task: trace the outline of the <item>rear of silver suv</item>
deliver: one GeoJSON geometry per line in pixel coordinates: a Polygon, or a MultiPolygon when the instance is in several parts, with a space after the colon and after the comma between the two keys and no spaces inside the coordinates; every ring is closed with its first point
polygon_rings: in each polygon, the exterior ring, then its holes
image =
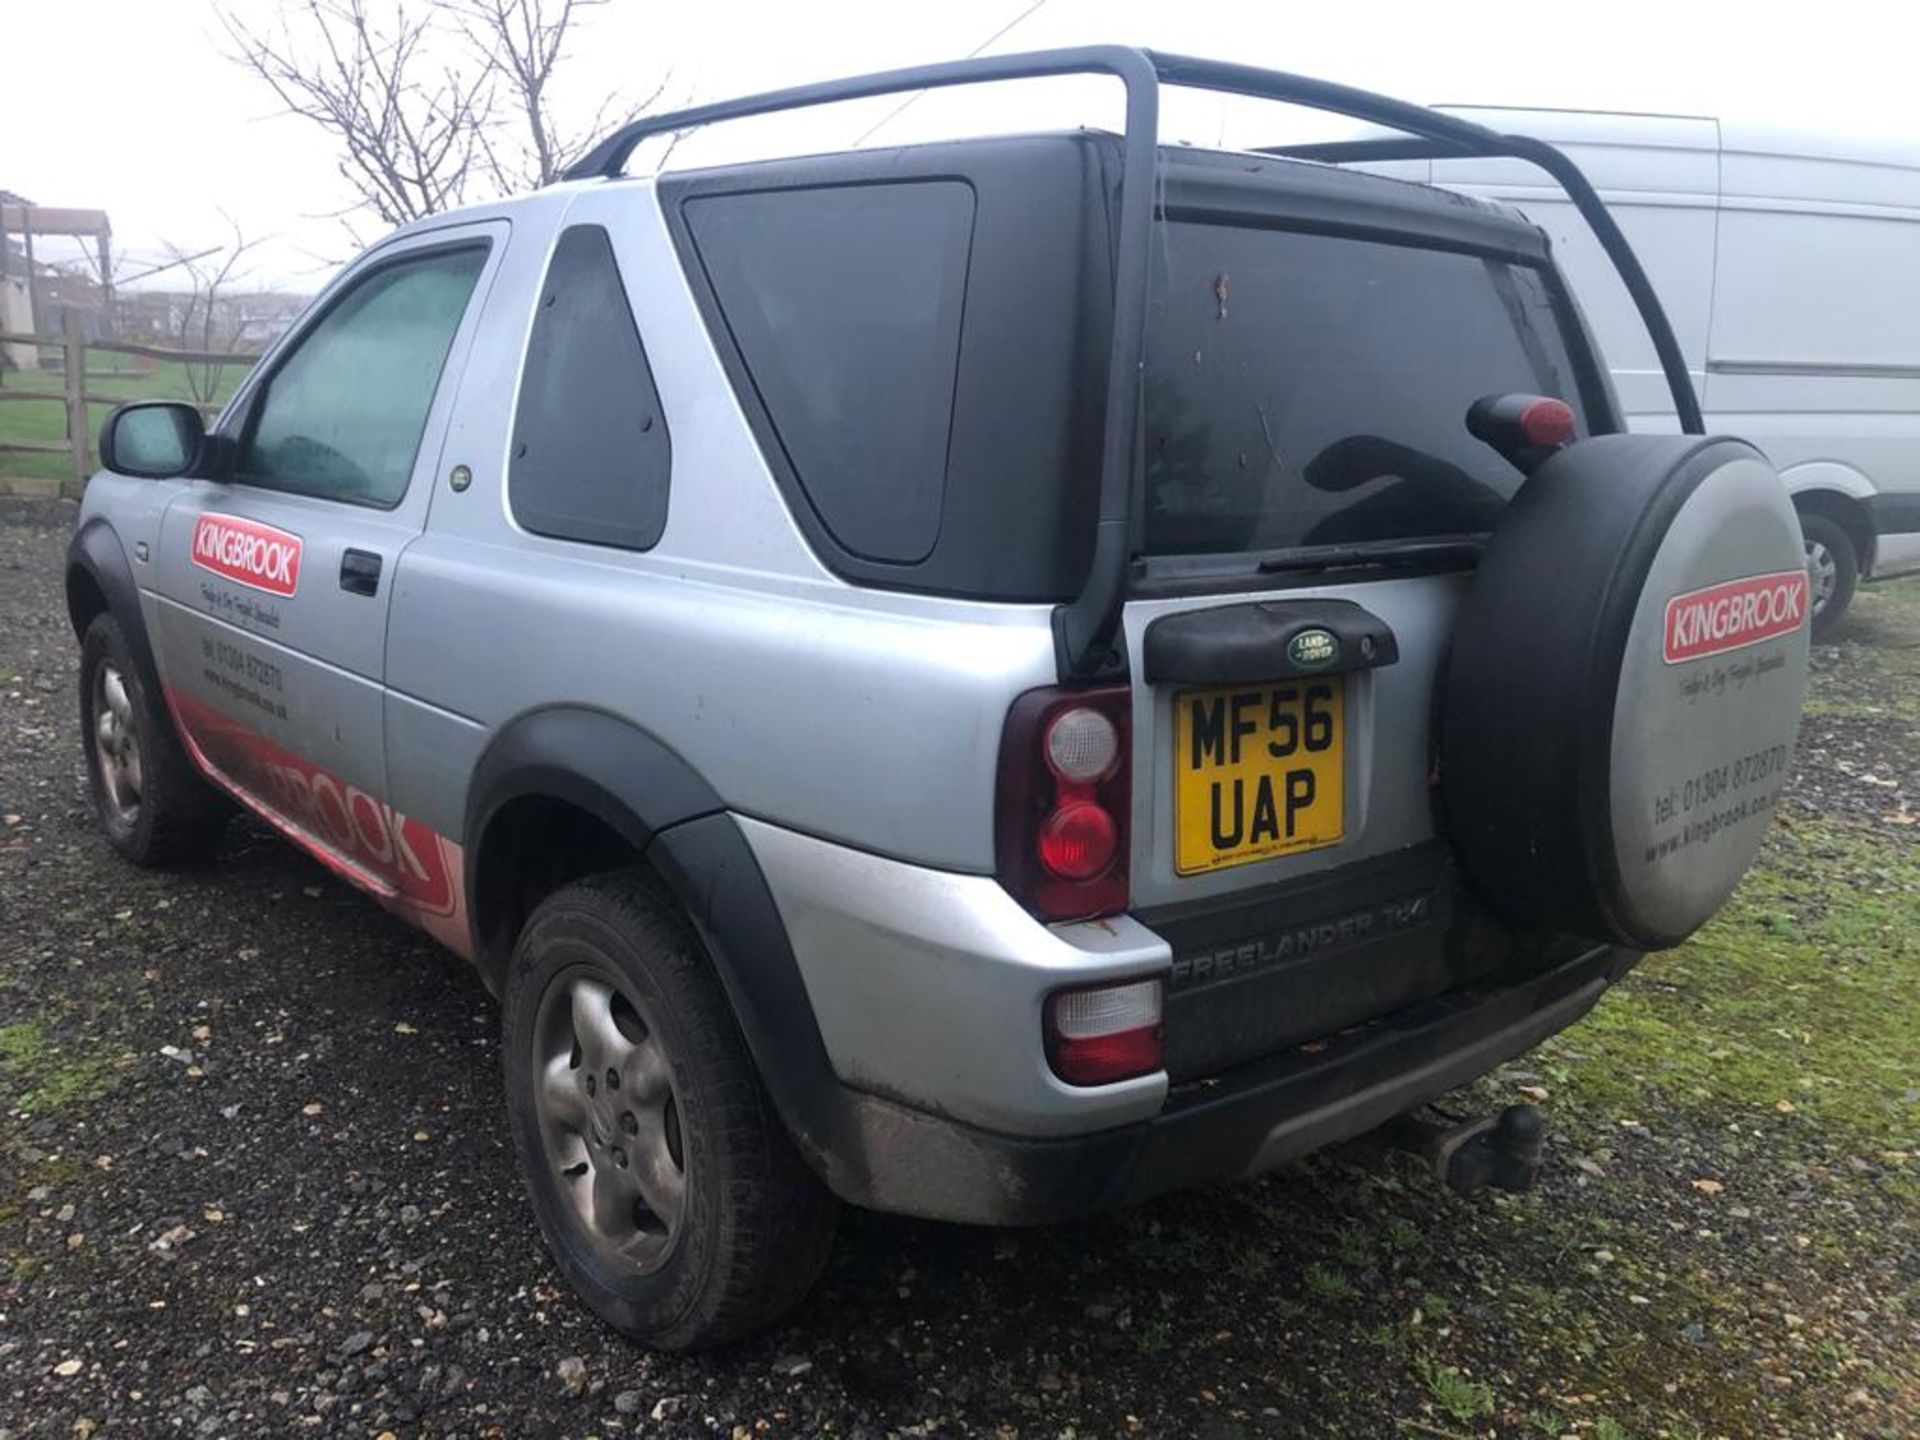
{"type": "MultiPolygon", "coordinates": [[[[880,1200],[963,1219],[1030,1220],[1075,1209],[994,1156],[999,1138],[1079,1135],[1167,1114],[1167,1095],[1472,982],[1500,963],[1497,946],[1464,941],[1476,915],[1434,822],[1431,724],[1439,667],[1480,546],[1523,474],[1464,426],[1476,398],[1513,391],[1565,397],[1582,433],[1615,427],[1610,395],[1537,231],[1511,212],[1411,185],[1287,159],[1168,150],[1147,315],[1139,536],[1111,676],[1057,684],[1046,607],[1070,599],[1088,567],[1107,317],[1085,298],[1109,288],[1114,236],[1104,220],[1121,158],[1116,139],[1085,133],[973,142],[694,174],[661,182],[660,197],[742,405],[817,552],[850,583],[907,596],[950,594],[1001,610],[1000,655],[1029,654],[1029,673],[977,666],[965,709],[905,721],[914,728],[831,778],[875,807],[833,831],[755,821],[746,829],[780,908],[836,1073],[870,1098],[985,1133],[951,1145],[982,1162],[967,1176],[892,1144],[866,1161],[880,1200]],[[970,804],[914,806],[929,726],[970,804]]],[[[1285,1157],[1222,1144],[1208,1167],[1223,1174],[1285,1157]]],[[[853,654],[829,662],[878,685],[895,659],[853,654]]],[[[1125,1183],[1152,1189],[1192,1179],[1187,1164],[1125,1183]]]]}
{"type": "MultiPolygon", "coordinates": [[[[1320,162],[1393,157],[1373,142],[1292,156],[1162,148],[1152,107],[1162,80],[1295,100],[1402,127],[1425,144],[1523,154],[1568,183],[1676,357],[1653,295],[1579,174],[1544,146],[1315,81],[1128,50],[973,61],[649,119],[610,138],[562,188],[407,230],[350,270],[202,440],[188,411],[150,455],[134,444],[141,411],[111,421],[69,572],[96,792],[116,846],[149,864],[217,834],[223,790],[474,962],[503,1001],[507,1099],[534,1206],[563,1272],[612,1324],[664,1347],[723,1341],[793,1304],[824,1263],[834,1197],[893,1211],[984,1223],[1040,1223],[1270,1166],[1390,1120],[1576,1020],[1644,950],[1678,942],[1720,905],[1759,845],[1791,744],[1806,668],[1799,536],[1778,478],[1740,441],[1625,436],[1601,363],[1538,231],[1506,209],[1320,162]],[[926,85],[1080,71],[1116,74],[1128,89],[1127,132],[1018,136],[623,179],[632,146],[661,128],[926,85]],[[358,447],[351,415],[314,444],[327,318],[377,360],[382,313],[442,369],[385,389],[379,445],[358,447]]],[[[1684,369],[1672,370],[1678,413],[1698,424],[1684,369]]]]}

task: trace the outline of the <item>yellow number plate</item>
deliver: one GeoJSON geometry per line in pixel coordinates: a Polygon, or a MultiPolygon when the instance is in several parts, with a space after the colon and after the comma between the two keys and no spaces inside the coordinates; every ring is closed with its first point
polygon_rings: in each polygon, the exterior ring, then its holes
{"type": "Polygon", "coordinates": [[[1182,693],[1174,697],[1175,870],[1185,876],[1339,843],[1344,833],[1344,681],[1333,678],[1182,693]]]}

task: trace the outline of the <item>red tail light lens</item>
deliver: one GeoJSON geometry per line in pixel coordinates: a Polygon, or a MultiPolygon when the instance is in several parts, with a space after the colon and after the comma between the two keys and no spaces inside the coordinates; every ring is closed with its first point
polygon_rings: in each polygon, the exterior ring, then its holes
{"type": "Polygon", "coordinates": [[[1049,815],[1043,823],[1038,840],[1038,849],[1042,865],[1055,876],[1069,881],[1089,881],[1097,878],[1107,870],[1114,860],[1117,843],[1117,825],[1113,818],[1097,804],[1085,801],[1070,801],[1049,815]]]}
{"type": "Polygon", "coordinates": [[[1130,828],[1130,691],[1123,686],[1097,690],[1044,689],[1024,694],[1010,710],[1002,738],[996,813],[997,868],[1000,881],[1028,910],[1049,921],[1117,913],[1127,908],[1130,828]]]}
{"type": "Polygon", "coordinates": [[[1163,1067],[1163,983],[1157,978],[1058,992],[1047,999],[1045,1021],[1046,1048],[1051,1067],[1062,1080],[1075,1085],[1105,1084],[1155,1072],[1163,1067]]]}

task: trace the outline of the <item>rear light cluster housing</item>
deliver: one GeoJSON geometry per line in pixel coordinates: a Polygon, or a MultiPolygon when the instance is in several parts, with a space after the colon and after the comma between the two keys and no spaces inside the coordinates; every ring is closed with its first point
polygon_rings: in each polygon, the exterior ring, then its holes
{"type": "Polygon", "coordinates": [[[1045,921],[1080,919],[1121,912],[1128,908],[1131,802],[1131,693],[1125,686],[1100,689],[1042,689],[1023,694],[1010,709],[1002,738],[996,802],[997,874],[1003,886],[1033,914],[1045,921]]]}
{"type": "MultiPolygon", "coordinates": [[[[996,804],[997,873],[1002,886],[1036,917],[1049,923],[1122,913],[1129,905],[1131,834],[1131,692],[1122,686],[1097,689],[1041,689],[1024,694],[1011,706],[1002,738],[996,804]]],[[[1042,1027],[1048,1065],[1063,1082],[1080,1087],[1109,1084],[1158,1071],[1163,1067],[1163,980],[1155,977],[1064,988],[1045,998],[1042,1027]]]]}

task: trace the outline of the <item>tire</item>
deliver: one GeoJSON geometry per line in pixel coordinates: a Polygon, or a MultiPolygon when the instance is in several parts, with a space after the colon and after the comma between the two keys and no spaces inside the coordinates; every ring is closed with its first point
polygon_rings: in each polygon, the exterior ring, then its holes
{"type": "Polygon", "coordinates": [[[1823,515],[1801,511],[1800,522],[1805,543],[1812,591],[1812,638],[1819,643],[1827,642],[1846,613],[1859,585],[1859,555],[1851,538],[1843,526],[1823,515]]]}
{"type": "Polygon", "coordinates": [[[80,718],[91,796],[110,843],[123,856],[141,867],[162,868],[203,860],[217,848],[232,806],[202,778],[186,754],[167,712],[143,678],[143,669],[122,629],[110,613],[102,613],[90,623],[83,638],[80,674],[80,718]]]}
{"type": "Polygon", "coordinates": [[[617,871],[569,885],[540,903],[515,944],[505,988],[503,1057],[509,1114],[533,1209],[558,1268],[591,1310],[622,1333],[662,1351],[709,1348],[758,1329],[797,1304],[821,1274],[831,1245],[837,1203],[796,1152],[760,1081],[728,1002],[693,927],[672,903],[639,873],[617,871]]]}
{"type": "Polygon", "coordinates": [[[1524,483],[1493,532],[1458,613],[1438,710],[1440,800],[1449,838],[1482,902],[1512,924],[1647,950],[1677,945],[1721,908],[1759,850],[1791,763],[1807,681],[1810,589],[1799,526],[1784,485],[1761,454],[1738,440],[1622,434],[1584,439],[1551,456],[1524,483]]]}

